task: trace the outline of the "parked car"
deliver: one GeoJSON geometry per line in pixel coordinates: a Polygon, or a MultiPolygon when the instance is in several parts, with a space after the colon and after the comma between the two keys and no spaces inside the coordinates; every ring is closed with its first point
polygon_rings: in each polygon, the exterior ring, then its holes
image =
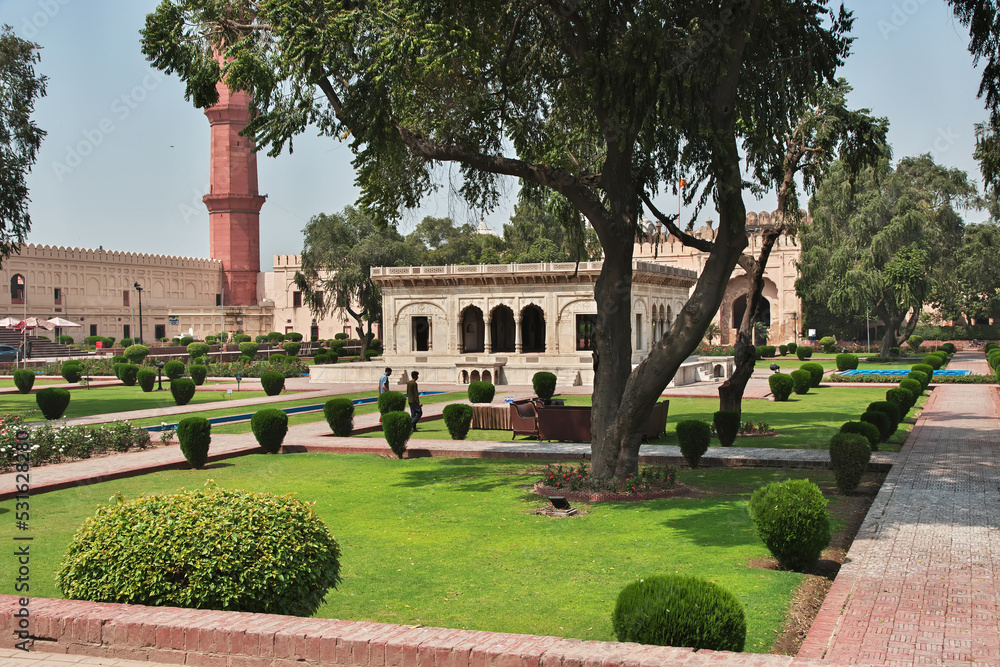
{"type": "Polygon", "coordinates": [[[21,353],[18,348],[8,345],[0,345],[0,362],[11,362],[21,360],[21,353]]]}

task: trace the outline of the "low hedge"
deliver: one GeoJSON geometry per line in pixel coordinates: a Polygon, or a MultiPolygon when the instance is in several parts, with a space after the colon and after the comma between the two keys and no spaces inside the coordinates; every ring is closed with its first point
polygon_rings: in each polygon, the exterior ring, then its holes
{"type": "Polygon", "coordinates": [[[343,397],[329,399],[324,406],[324,416],[329,426],[334,434],[339,437],[349,437],[353,430],[353,418],[355,410],[355,406],[351,400],[343,397]]]}
{"type": "Polygon", "coordinates": [[[770,389],[775,401],[781,402],[787,401],[791,394],[794,386],[793,378],[789,375],[777,372],[771,374],[768,378],[768,382],[770,389]]]}
{"type": "Polygon", "coordinates": [[[857,488],[868,467],[872,451],[866,436],[859,434],[841,432],[834,435],[831,439],[829,447],[829,455],[838,490],[843,493],[849,493],[857,488]]]}
{"type": "Polygon", "coordinates": [[[691,419],[678,422],[675,429],[680,445],[681,453],[691,468],[697,468],[701,458],[707,451],[711,438],[711,429],[708,423],[698,420],[691,419]]]}
{"type": "Polygon", "coordinates": [[[19,369],[14,371],[13,378],[16,387],[21,394],[29,394],[32,388],[36,377],[34,371],[27,369],[19,369]]]}
{"type": "Polygon", "coordinates": [[[729,447],[733,445],[737,436],[740,425],[741,417],[740,413],[736,411],[721,410],[714,413],[713,421],[721,446],[725,447],[729,447]]]}
{"type": "Polygon", "coordinates": [[[177,406],[183,406],[189,403],[196,393],[196,386],[194,381],[189,378],[178,378],[170,381],[170,390],[177,406]]]}
{"type": "Polygon", "coordinates": [[[412,424],[410,415],[403,411],[393,411],[387,413],[382,416],[382,428],[387,442],[390,448],[401,460],[407,449],[407,443],[412,432],[412,424]]]}
{"type": "Polygon", "coordinates": [[[800,370],[808,371],[812,377],[812,382],[811,387],[816,388],[820,386],[824,376],[824,370],[822,365],[816,362],[809,362],[801,365],[800,370]]]}
{"type": "Polygon", "coordinates": [[[58,419],[63,416],[70,402],[71,396],[70,391],[62,388],[54,387],[46,387],[36,392],[36,403],[46,420],[52,420],[58,419]]]}
{"type": "Polygon", "coordinates": [[[838,371],[856,370],[858,368],[859,360],[856,355],[847,353],[837,354],[835,361],[838,371]]]}
{"type": "Polygon", "coordinates": [[[471,405],[461,404],[452,404],[446,406],[443,411],[443,418],[450,435],[453,440],[464,440],[469,432],[473,415],[473,409],[471,405]]]}
{"type": "Polygon", "coordinates": [[[867,421],[848,421],[841,426],[840,433],[851,433],[861,435],[867,439],[871,451],[877,451],[879,443],[882,438],[881,430],[874,424],[867,421]]]}
{"type": "Polygon", "coordinates": [[[180,445],[180,449],[188,462],[196,469],[202,469],[207,461],[211,438],[211,426],[208,419],[201,417],[189,417],[179,421],[177,428],[177,434],[180,445]]]}
{"type": "Polygon", "coordinates": [[[255,413],[251,419],[251,429],[257,441],[265,452],[272,454],[278,453],[288,430],[288,415],[282,410],[275,408],[263,408],[255,413]]]}
{"type": "MultiPolygon", "coordinates": [[[[881,441],[887,441],[895,431],[892,421],[886,413],[879,411],[870,410],[865,412],[860,416],[860,420],[874,426],[879,432],[881,441]]],[[[873,446],[871,451],[877,451],[877,446],[873,446]]]]}
{"type": "Polygon", "coordinates": [[[793,388],[795,393],[799,395],[807,394],[812,384],[812,374],[807,370],[800,369],[790,372],[790,376],[793,382],[793,388]]]}

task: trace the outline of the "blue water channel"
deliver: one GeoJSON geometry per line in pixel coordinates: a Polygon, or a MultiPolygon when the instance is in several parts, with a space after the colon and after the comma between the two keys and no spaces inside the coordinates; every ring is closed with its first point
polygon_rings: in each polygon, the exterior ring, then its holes
{"type": "MultiPolygon", "coordinates": [[[[251,420],[254,412],[212,418],[208,418],[211,425],[224,424],[251,420]]],[[[281,409],[288,415],[320,411],[324,409],[325,403],[301,406],[281,409]]],[[[159,432],[165,429],[175,430],[178,423],[170,423],[154,426],[142,427],[149,432],[159,432]]],[[[364,405],[377,403],[379,397],[368,397],[370,398],[353,399],[352,404],[357,405],[364,405]]],[[[443,391],[431,391],[427,392],[420,392],[419,396],[426,396],[447,393],[443,391]]],[[[268,407],[265,403],[260,407],[268,407]]]]}
{"type": "MultiPolygon", "coordinates": [[[[904,376],[908,375],[911,371],[907,370],[851,370],[842,372],[841,375],[848,376],[904,376]]],[[[933,376],[938,377],[946,377],[970,375],[972,371],[966,370],[938,370],[933,372],[933,376]]]]}

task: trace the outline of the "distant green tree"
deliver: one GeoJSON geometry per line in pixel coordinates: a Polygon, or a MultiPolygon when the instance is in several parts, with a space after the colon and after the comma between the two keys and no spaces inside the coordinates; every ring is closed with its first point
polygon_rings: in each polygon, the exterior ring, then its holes
{"type": "Polygon", "coordinates": [[[449,218],[436,218],[427,216],[406,238],[407,242],[415,246],[419,253],[418,264],[430,266],[472,264],[478,264],[486,249],[495,246],[496,237],[491,234],[481,234],[470,224],[457,225],[449,218]]]}

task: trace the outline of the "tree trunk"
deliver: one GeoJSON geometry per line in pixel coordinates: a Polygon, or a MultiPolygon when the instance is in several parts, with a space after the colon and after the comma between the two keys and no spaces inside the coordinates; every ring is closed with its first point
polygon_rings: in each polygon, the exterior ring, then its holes
{"type": "Polygon", "coordinates": [[[881,341],[880,356],[885,358],[889,358],[891,348],[896,346],[896,341],[897,337],[896,332],[905,317],[907,311],[890,313],[887,308],[881,305],[877,305],[875,310],[886,326],[886,330],[881,341]]]}

